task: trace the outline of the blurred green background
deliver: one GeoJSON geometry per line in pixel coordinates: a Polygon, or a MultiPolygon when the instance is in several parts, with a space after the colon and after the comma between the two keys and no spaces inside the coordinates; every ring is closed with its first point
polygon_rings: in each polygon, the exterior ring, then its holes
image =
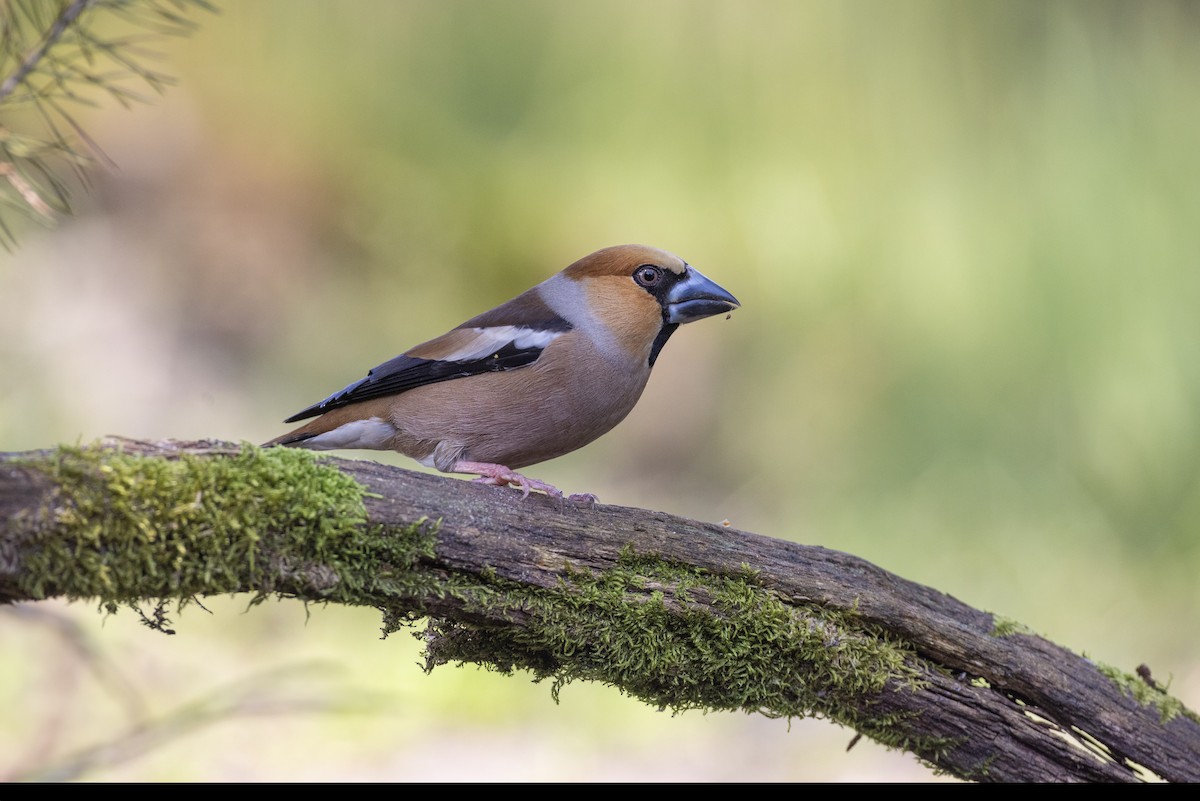
{"type": "MultiPolygon", "coordinates": [[[[528,471],[567,490],[845,551],[1029,626],[1062,645],[1128,671],[1143,663],[1193,709],[1200,707],[1200,320],[1200,6],[1190,2],[824,1],[315,2],[248,0],[200,17],[196,35],[158,46],[179,84],[152,105],[79,111],[78,118],[113,161],[56,231],[27,229],[0,261],[0,450],[16,451],[118,436],[263,441],[285,430],[281,419],[363,375],[366,369],[533,285],[582,255],[609,244],[638,241],[674,251],[739,297],[742,311],[684,328],[669,343],[640,405],[614,432],[586,449],[528,471]]],[[[196,702],[179,735],[155,747],[94,755],[96,780],[929,780],[933,774],[907,755],[888,752],[826,722],[656,712],[603,687],[570,685],[555,706],[548,686],[469,668],[420,671],[420,643],[402,634],[380,642],[375,613],[277,603],[245,611],[245,599],[216,600],[177,616],[175,638],[147,632],[128,611],[107,620],[85,604],[0,613],[3,773],[43,764],[196,702]],[[229,682],[249,683],[228,717],[229,682]]],[[[396,455],[347,453],[415,468],[396,455]]]]}

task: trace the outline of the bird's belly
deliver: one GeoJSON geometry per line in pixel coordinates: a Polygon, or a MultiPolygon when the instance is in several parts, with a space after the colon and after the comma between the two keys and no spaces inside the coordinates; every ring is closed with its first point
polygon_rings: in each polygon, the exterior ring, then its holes
{"type": "Polygon", "coordinates": [[[420,459],[434,460],[432,449],[438,447],[437,468],[448,469],[446,462],[458,459],[498,464],[517,469],[563,455],[588,444],[617,425],[633,408],[645,387],[648,371],[633,376],[609,364],[591,365],[589,369],[568,370],[538,364],[522,370],[484,374],[414,389],[398,397],[391,420],[396,427],[398,449],[420,459]],[[422,444],[411,447],[424,453],[415,453],[402,446],[409,442],[422,444]]]}

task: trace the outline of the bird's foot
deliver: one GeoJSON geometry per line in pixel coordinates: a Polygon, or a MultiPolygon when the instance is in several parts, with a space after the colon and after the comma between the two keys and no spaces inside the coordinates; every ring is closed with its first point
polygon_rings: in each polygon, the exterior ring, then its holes
{"type": "MultiPolygon", "coordinates": [[[[523,499],[528,497],[532,490],[539,490],[552,497],[559,499],[563,497],[562,491],[547,483],[524,476],[502,465],[486,463],[459,461],[452,467],[452,472],[474,474],[478,476],[473,482],[497,486],[513,486],[521,489],[523,499]]],[[[577,496],[571,496],[573,501],[577,496]]]]}

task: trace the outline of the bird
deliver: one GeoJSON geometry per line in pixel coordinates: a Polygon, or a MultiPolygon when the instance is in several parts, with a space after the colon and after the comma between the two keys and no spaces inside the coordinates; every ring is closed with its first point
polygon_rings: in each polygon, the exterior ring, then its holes
{"type": "MultiPolygon", "coordinates": [[[[552,485],[516,471],[579,449],[611,430],[629,414],[641,396],[661,350],[680,325],[732,311],[741,305],[734,296],[673,253],[645,245],[629,244],[604,248],[588,255],[516,297],[371,369],[366,376],[286,419],[284,423],[309,422],[264,444],[317,450],[350,449],[394,450],[443,473],[473,475],[478,483],[519,488],[526,499],[534,489],[561,500],[563,493],[552,485]]],[[[568,497],[595,502],[595,495],[584,493],[568,497]]]]}

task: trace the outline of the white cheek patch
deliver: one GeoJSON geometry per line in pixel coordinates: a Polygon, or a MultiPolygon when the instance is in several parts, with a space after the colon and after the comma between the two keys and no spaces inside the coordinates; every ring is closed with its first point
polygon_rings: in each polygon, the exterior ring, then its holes
{"type": "Polygon", "coordinates": [[[389,449],[389,443],[398,431],[392,424],[377,417],[347,423],[337,428],[306,440],[299,444],[306,448],[314,450],[350,449],[389,449]]]}
{"type": "Polygon", "coordinates": [[[439,357],[443,361],[474,361],[488,357],[510,344],[521,350],[530,349],[544,349],[547,345],[564,332],[542,330],[519,326],[496,326],[494,327],[468,329],[473,333],[472,339],[454,351],[439,357]]]}

